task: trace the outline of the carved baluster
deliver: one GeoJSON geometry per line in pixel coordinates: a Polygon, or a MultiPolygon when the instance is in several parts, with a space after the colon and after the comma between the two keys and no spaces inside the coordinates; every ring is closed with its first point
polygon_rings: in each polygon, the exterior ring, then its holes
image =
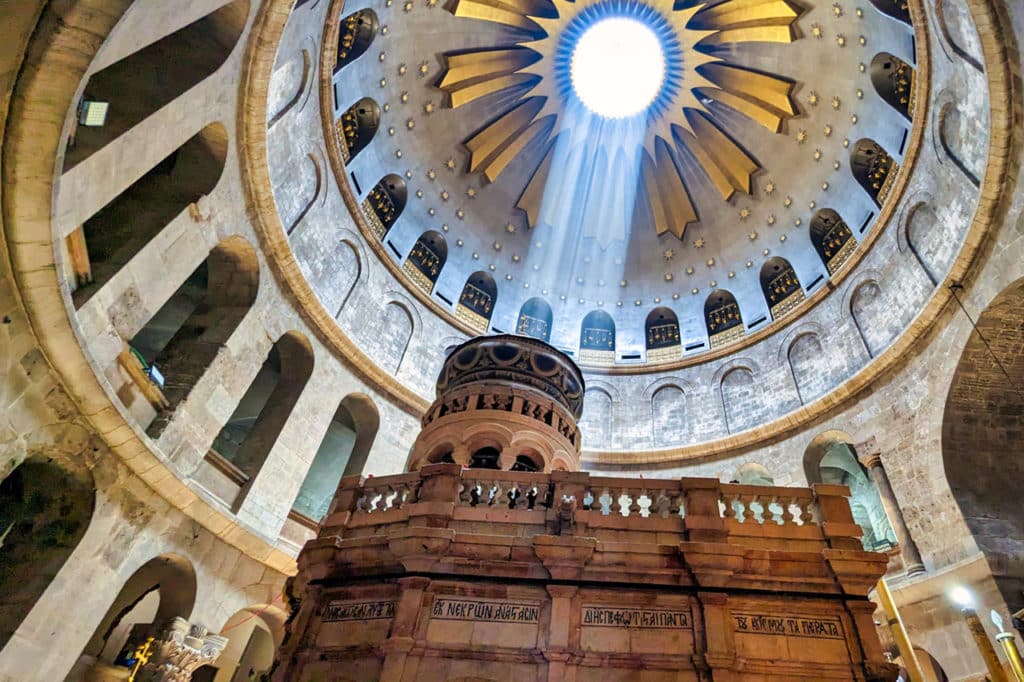
{"type": "Polygon", "coordinates": [[[639,493],[631,496],[631,503],[628,509],[629,511],[629,516],[641,515],[642,509],[640,502],[641,498],[646,492],[643,488],[639,493]]]}
{"type": "Polygon", "coordinates": [[[493,506],[499,502],[501,498],[503,490],[502,488],[501,481],[495,480],[489,483],[490,487],[490,496],[488,502],[488,506],[493,506]]]}
{"type": "Polygon", "coordinates": [[[609,491],[610,502],[609,509],[610,514],[615,515],[622,515],[622,503],[621,497],[626,494],[624,489],[617,494],[609,491]]]}
{"type": "Polygon", "coordinates": [[[737,515],[737,507],[738,503],[735,501],[737,497],[736,495],[727,495],[723,493],[720,502],[720,506],[722,506],[722,514],[725,519],[736,519],[737,515]]]}
{"type": "Polygon", "coordinates": [[[663,490],[659,492],[657,498],[652,503],[651,510],[662,518],[668,518],[671,512],[672,502],[663,490]]]}
{"type": "MultiPolygon", "coordinates": [[[[744,505],[743,518],[742,522],[745,523],[755,520],[756,514],[752,504],[757,500],[756,495],[747,495],[742,498],[742,504],[744,505]]],[[[737,500],[741,499],[740,495],[737,495],[737,500]]]]}
{"type": "Polygon", "coordinates": [[[508,508],[512,510],[516,509],[519,503],[519,499],[521,495],[521,492],[518,484],[513,482],[510,485],[506,494],[508,501],[508,508]]]}
{"type": "Polygon", "coordinates": [[[682,490],[672,491],[671,498],[671,506],[669,510],[671,516],[679,515],[681,517],[685,517],[684,503],[685,498],[682,490]]]}
{"type": "Polygon", "coordinates": [[[815,519],[815,503],[813,498],[801,498],[798,502],[801,512],[800,517],[801,525],[805,525],[813,523],[815,519]]]}

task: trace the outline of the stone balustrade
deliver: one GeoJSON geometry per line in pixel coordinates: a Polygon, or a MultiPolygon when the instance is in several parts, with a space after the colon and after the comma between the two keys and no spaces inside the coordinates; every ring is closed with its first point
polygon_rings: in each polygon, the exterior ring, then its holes
{"type": "Polygon", "coordinates": [[[341,481],[333,506],[320,531],[320,538],[347,537],[384,526],[424,526],[424,517],[430,517],[430,526],[457,529],[478,520],[490,522],[489,535],[559,535],[559,518],[570,510],[577,535],[586,534],[600,540],[629,532],[631,542],[666,543],[671,532],[675,542],[714,541],[761,549],[798,548],[811,551],[831,548],[860,550],[861,529],[853,520],[847,500],[850,491],[843,486],[817,484],[811,488],[738,485],[700,478],[658,479],[595,476],[584,472],[553,472],[549,474],[466,468],[451,464],[435,464],[415,472],[383,477],[347,477],[341,481]],[[534,526],[532,532],[517,526],[534,526]]]}

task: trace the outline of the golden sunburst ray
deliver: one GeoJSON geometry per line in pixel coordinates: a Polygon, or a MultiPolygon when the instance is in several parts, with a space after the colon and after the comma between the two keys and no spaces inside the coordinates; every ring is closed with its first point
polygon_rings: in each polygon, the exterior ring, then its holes
{"type": "Polygon", "coordinates": [[[545,148],[517,202],[532,228],[539,221],[544,186],[552,165],[554,138],[567,133],[570,144],[587,130],[575,130],[570,108],[577,105],[569,76],[573,46],[579,35],[601,17],[628,15],[644,19],[660,37],[666,60],[666,75],[658,96],[645,112],[646,128],[641,144],[640,176],[656,233],[670,233],[681,239],[686,226],[700,218],[680,169],[682,157],[692,159],[725,201],[737,192],[751,193],[751,177],[761,166],[727,131],[717,119],[712,102],[732,109],[777,134],[796,111],[792,98],[793,81],[730,63],[714,49],[729,43],[762,41],[786,43],[795,39],[793,25],[800,11],[787,0],[729,0],[713,5],[702,3],[676,10],[673,0],[458,0],[453,11],[456,16],[490,21],[526,31],[528,35],[513,43],[473,52],[446,55],[446,69],[440,84],[454,108],[496,93],[516,93],[505,110],[466,140],[471,172],[482,172],[490,182],[497,180],[515,157],[538,139],[545,148]]]}

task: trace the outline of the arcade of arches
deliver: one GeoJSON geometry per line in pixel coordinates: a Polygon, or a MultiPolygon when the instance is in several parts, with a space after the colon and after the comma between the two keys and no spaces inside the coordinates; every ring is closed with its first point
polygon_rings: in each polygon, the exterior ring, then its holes
{"type": "MultiPolygon", "coordinates": [[[[990,674],[949,591],[967,587],[994,642],[993,609],[1024,648],[1013,613],[1024,613],[1024,517],[1016,487],[1024,471],[1024,5],[1017,0],[717,0],[669,3],[542,0],[21,0],[0,12],[0,682],[127,679],[139,647],[173,633],[204,643],[190,679],[228,682],[268,678],[296,610],[288,581],[348,481],[452,463],[514,477],[577,469],[619,481],[707,477],[761,491],[747,503],[722,495],[720,518],[768,525],[792,515],[777,487],[845,486],[864,550],[886,555],[886,579],[927,680],[981,680],[990,674]],[[579,35],[608,12],[645,23],[661,48],[665,74],[652,100],[632,118],[612,119],[587,109],[573,88],[569,66],[579,35]],[[580,367],[579,413],[495,388],[477,396],[443,385],[450,352],[473,337],[507,333],[549,344],[580,367]],[[459,413],[494,409],[532,435],[459,421],[459,413]],[[453,399],[431,407],[443,387],[453,399]]],[[[892,663],[909,667],[878,610],[879,636],[892,663]]],[[[589,504],[619,510],[612,493],[589,504]]],[[[395,489],[368,504],[389,506],[395,489]]]]}

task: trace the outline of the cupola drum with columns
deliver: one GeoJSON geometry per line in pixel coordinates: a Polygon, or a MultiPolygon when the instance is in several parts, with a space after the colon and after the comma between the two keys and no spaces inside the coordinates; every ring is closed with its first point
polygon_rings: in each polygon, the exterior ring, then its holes
{"type": "Polygon", "coordinates": [[[448,354],[436,383],[436,399],[422,419],[422,430],[413,447],[409,470],[417,470],[430,463],[454,463],[469,467],[510,471],[574,471],[578,469],[580,450],[580,433],[576,424],[582,413],[585,385],[582,373],[569,357],[542,341],[521,336],[499,335],[475,338],[456,347],[448,354]]]}

